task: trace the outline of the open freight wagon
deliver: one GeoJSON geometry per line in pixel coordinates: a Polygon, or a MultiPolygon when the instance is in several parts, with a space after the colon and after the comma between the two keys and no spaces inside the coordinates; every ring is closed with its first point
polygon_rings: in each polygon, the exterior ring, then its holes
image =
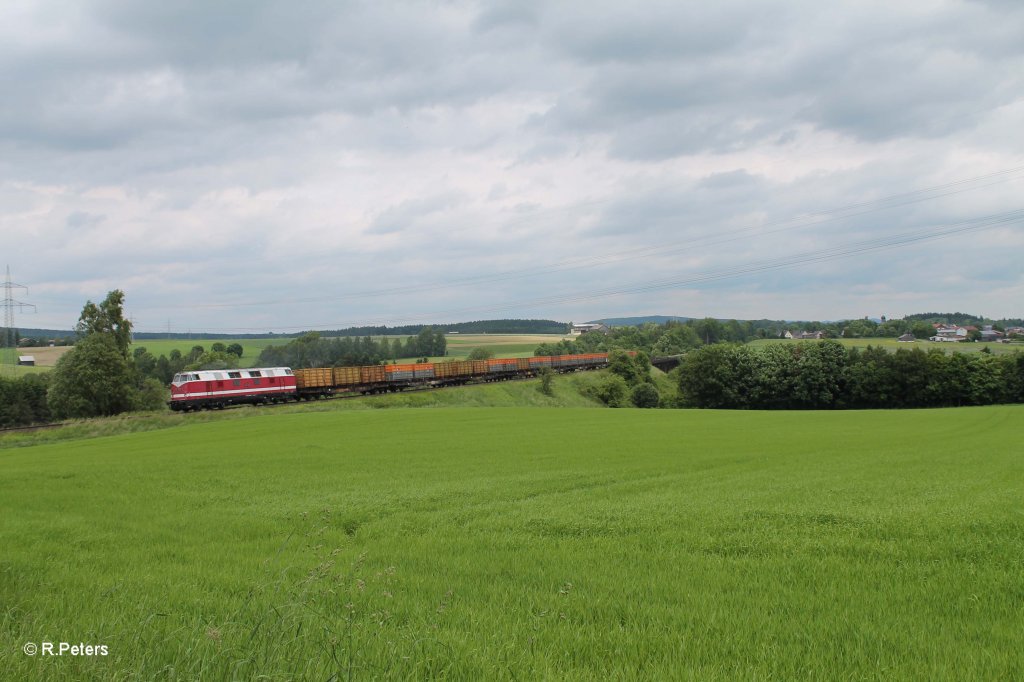
{"type": "Polygon", "coordinates": [[[521,358],[499,358],[487,360],[474,360],[347,367],[296,369],[294,373],[299,396],[308,399],[328,396],[337,393],[354,393],[369,394],[404,390],[408,388],[449,386],[477,382],[506,380],[512,378],[534,376],[545,367],[558,372],[566,372],[587,369],[597,369],[607,364],[607,353],[586,354],[521,358]]]}

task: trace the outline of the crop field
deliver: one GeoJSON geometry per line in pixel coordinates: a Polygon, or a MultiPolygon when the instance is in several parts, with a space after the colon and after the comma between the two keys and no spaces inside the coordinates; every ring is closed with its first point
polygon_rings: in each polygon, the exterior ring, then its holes
{"type": "Polygon", "coordinates": [[[900,412],[748,412],[503,408],[292,410],[239,417],[208,415],[157,431],[0,450],[0,668],[8,680],[318,679],[665,679],[732,680],[912,679],[987,680],[1024,678],[1024,406],[900,412]],[[107,656],[28,656],[22,646],[47,642],[107,646],[107,656]]]}
{"type": "Polygon", "coordinates": [[[456,359],[466,357],[474,347],[484,347],[490,349],[496,357],[527,357],[532,356],[535,349],[543,343],[555,343],[563,339],[573,338],[567,335],[514,335],[480,334],[458,334],[446,336],[448,356],[456,359]]]}
{"type": "MultiPolygon", "coordinates": [[[[859,338],[857,339],[833,339],[846,347],[855,347],[863,349],[869,346],[884,348],[891,351],[898,349],[904,349],[908,350],[916,348],[926,351],[937,348],[947,353],[957,352],[976,353],[986,348],[994,354],[1012,353],[1016,350],[1024,350],[1024,344],[1018,343],[1005,344],[1001,343],[961,342],[936,342],[921,340],[910,343],[901,343],[895,339],[883,338],[859,338]]],[[[748,343],[753,346],[761,346],[778,343],[789,344],[801,343],[801,341],[778,339],[759,339],[748,343]]]]}

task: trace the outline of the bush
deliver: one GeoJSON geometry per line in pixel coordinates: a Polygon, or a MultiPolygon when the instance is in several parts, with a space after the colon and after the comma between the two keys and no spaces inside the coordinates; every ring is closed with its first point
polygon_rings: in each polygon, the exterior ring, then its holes
{"type": "Polygon", "coordinates": [[[631,400],[634,405],[639,408],[658,408],[660,401],[660,396],[654,385],[645,382],[637,385],[631,390],[631,400]]]}
{"type": "Polygon", "coordinates": [[[46,397],[48,379],[47,375],[28,375],[17,379],[0,378],[0,427],[22,426],[47,422],[50,418],[46,397]]]}
{"type": "Polygon", "coordinates": [[[541,393],[549,397],[554,395],[553,390],[553,379],[554,373],[549,367],[542,367],[539,372],[540,382],[538,389],[541,393]]]}
{"type": "Polygon", "coordinates": [[[470,352],[467,357],[468,360],[485,360],[493,358],[493,352],[491,349],[484,347],[474,347],[470,352]]]}
{"type": "Polygon", "coordinates": [[[135,394],[133,402],[133,409],[140,411],[156,411],[166,409],[169,398],[169,393],[167,389],[159,380],[152,378],[147,378],[135,394]]]}
{"type": "Polygon", "coordinates": [[[629,387],[626,382],[621,376],[615,375],[611,375],[597,387],[597,396],[599,400],[608,406],[615,408],[628,406],[629,387]]]}

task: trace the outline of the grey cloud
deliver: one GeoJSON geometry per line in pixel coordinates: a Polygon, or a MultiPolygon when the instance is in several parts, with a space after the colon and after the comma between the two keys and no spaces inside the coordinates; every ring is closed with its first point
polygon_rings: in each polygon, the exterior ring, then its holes
{"type": "Polygon", "coordinates": [[[666,244],[692,239],[704,239],[714,235],[714,226],[724,224],[748,213],[755,207],[763,207],[769,189],[763,181],[742,169],[714,175],[696,182],[669,187],[635,188],[603,208],[595,224],[588,233],[601,236],[622,235],[636,235],[646,241],[656,235],[666,244]],[[729,201],[723,201],[723,194],[728,195],[729,201]]]}
{"type": "Polygon", "coordinates": [[[74,211],[66,219],[66,226],[70,229],[76,229],[83,228],[90,229],[98,226],[106,220],[106,215],[96,215],[81,211],[74,211]]]}
{"type": "Polygon", "coordinates": [[[744,169],[737,169],[732,171],[714,173],[704,177],[697,183],[697,187],[715,190],[748,189],[756,187],[760,183],[759,179],[744,169]]]}
{"type": "Polygon", "coordinates": [[[539,24],[539,13],[537,7],[526,1],[514,0],[510,2],[489,4],[478,14],[473,23],[475,30],[485,33],[500,30],[526,30],[536,28],[539,24]]]}
{"type": "Polygon", "coordinates": [[[462,202],[463,198],[458,193],[449,192],[420,199],[405,201],[383,210],[372,222],[367,230],[368,234],[386,234],[400,232],[411,234],[413,230],[422,224],[424,220],[435,214],[453,208],[462,202]]]}
{"type": "Polygon", "coordinates": [[[754,15],[712,11],[690,17],[662,7],[633,22],[600,24],[595,12],[588,19],[621,43],[617,49],[590,40],[595,49],[572,52],[583,61],[586,81],[566,93],[539,123],[553,135],[606,133],[611,136],[610,152],[619,158],[662,159],[704,151],[727,152],[782,136],[796,123],[807,122],[823,130],[835,130],[865,141],[900,137],[935,137],[972,128],[985,113],[1020,96],[1024,51],[1018,40],[1012,50],[1002,36],[1024,33],[1020,15],[995,28],[998,47],[992,48],[978,30],[994,19],[959,5],[917,24],[910,13],[899,22],[878,21],[877,10],[809,5],[802,14],[792,10],[754,15]],[[712,37],[711,43],[687,54],[689,31],[712,37]],[[842,33],[833,29],[845,16],[848,24],[842,33]]]}
{"type": "Polygon", "coordinates": [[[748,37],[751,28],[764,19],[770,10],[748,3],[722,2],[704,4],[669,2],[654,2],[639,4],[604,2],[573,4],[559,3],[550,8],[548,39],[552,46],[587,64],[607,62],[647,63],[652,66],[669,61],[732,51],[748,37]]]}

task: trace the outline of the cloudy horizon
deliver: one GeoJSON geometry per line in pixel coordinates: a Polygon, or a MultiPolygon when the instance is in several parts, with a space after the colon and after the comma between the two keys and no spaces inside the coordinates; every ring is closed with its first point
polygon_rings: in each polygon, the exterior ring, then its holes
{"type": "Polygon", "coordinates": [[[843,319],[957,310],[995,318],[1024,317],[1024,138],[1024,4],[990,1],[633,3],[531,2],[189,2],[156,4],[109,0],[8,2],[0,12],[0,71],[8,88],[0,117],[0,195],[3,259],[37,314],[16,316],[20,328],[70,328],[86,302],[121,288],[138,332],[275,332],[513,317],[575,320],[652,314],[743,319],[843,319]]]}

